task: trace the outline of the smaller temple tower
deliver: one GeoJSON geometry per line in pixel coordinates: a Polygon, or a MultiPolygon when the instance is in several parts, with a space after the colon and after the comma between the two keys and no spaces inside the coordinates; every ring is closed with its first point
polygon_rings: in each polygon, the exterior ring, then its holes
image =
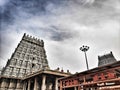
{"type": "Polygon", "coordinates": [[[6,66],[5,67],[2,71],[2,75],[9,76],[18,77],[22,77],[26,74],[31,74],[29,73],[35,72],[41,69],[49,68],[46,54],[44,47],[44,43],[43,40],[40,40],[34,37],[24,34],[24,37],[23,35],[22,39],[15,50],[11,57],[7,62],[6,66]]]}
{"type": "Polygon", "coordinates": [[[102,66],[108,64],[113,63],[117,61],[113,55],[112,52],[109,53],[102,56],[98,56],[98,66],[102,66]]]}

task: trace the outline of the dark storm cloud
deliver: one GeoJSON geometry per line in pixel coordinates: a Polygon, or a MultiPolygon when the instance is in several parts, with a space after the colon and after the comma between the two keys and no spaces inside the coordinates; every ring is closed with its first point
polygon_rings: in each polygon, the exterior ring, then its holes
{"type": "Polygon", "coordinates": [[[60,6],[62,7],[63,5],[63,7],[69,5],[69,4],[73,5],[71,4],[76,3],[80,5],[84,4],[87,1],[85,0],[7,0],[6,4],[5,5],[0,7],[0,11],[1,27],[3,31],[4,27],[6,29],[7,27],[5,26],[8,26],[14,24],[16,22],[16,18],[23,18],[25,19],[33,17],[31,16],[45,15],[49,14],[50,15],[52,10],[51,9],[54,9],[60,6]],[[50,7],[50,11],[48,6],[52,4],[53,6],[53,8],[51,8],[50,7]]]}
{"type": "Polygon", "coordinates": [[[9,2],[8,2],[3,6],[0,7],[0,18],[2,31],[4,28],[8,28],[5,26],[8,26],[14,24],[16,20],[16,18],[24,18],[28,19],[26,18],[31,18],[33,15],[36,16],[43,14],[47,14],[50,13],[46,11],[46,6],[50,3],[52,3],[56,5],[59,5],[61,1],[57,0],[35,0],[37,1],[33,0],[9,0],[9,2]]]}
{"type": "Polygon", "coordinates": [[[61,27],[51,26],[50,32],[51,34],[50,38],[53,40],[58,41],[62,41],[66,39],[69,39],[73,37],[73,32],[72,34],[69,30],[69,32],[62,29],[61,27]]]}

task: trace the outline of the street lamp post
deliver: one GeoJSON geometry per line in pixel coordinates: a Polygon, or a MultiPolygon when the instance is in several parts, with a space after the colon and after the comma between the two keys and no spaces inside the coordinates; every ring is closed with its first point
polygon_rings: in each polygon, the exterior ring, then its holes
{"type": "Polygon", "coordinates": [[[84,52],[86,61],[87,69],[88,70],[89,70],[88,61],[87,60],[87,56],[86,52],[89,50],[89,46],[84,46],[84,44],[81,48],[80,46],[80,50],[84,52]]]}

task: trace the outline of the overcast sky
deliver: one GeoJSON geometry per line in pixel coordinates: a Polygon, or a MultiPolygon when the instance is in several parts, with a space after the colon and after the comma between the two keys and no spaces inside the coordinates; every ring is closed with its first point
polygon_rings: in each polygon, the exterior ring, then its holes
{"type": "Polygon", "coordinates": [[[93,68],[97,67],[98,63],[98,55],[103,55],[112,51],[114,55],[117,60],[120,60],[120,0],[0,0],[0,67],[3,67],[11,56],[21,39],[24,33],[31,35],[44,40],[45,44],[45,48],[49,65],[51,69],[55,69],[58,67],[62,68],[66,71],[68,69],[72,72],[80,72],[86,70],[86,65],[84,55],[85,54],[78,49],[83,45],[88,45],[90,48],[88,52],[87,52],[89,67],[93,68]]]}

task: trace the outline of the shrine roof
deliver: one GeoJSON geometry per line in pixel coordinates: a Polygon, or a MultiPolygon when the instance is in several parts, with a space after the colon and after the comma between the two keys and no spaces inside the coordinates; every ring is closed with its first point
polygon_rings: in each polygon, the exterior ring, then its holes
{"type": "Polygon", "coordinates": [[[39,75],[46,74],[47,75],[51,75],[55,76],[64,77],[72,75],[73,74],[68,73],[55,70],[49,70],[51,69],[43,70],[45,69],[41,70],[40,70],[36,72],[34,72],[30,74],[25,76],[23,79],[27,79],[31,77],[33,77],[39,75]]]}

